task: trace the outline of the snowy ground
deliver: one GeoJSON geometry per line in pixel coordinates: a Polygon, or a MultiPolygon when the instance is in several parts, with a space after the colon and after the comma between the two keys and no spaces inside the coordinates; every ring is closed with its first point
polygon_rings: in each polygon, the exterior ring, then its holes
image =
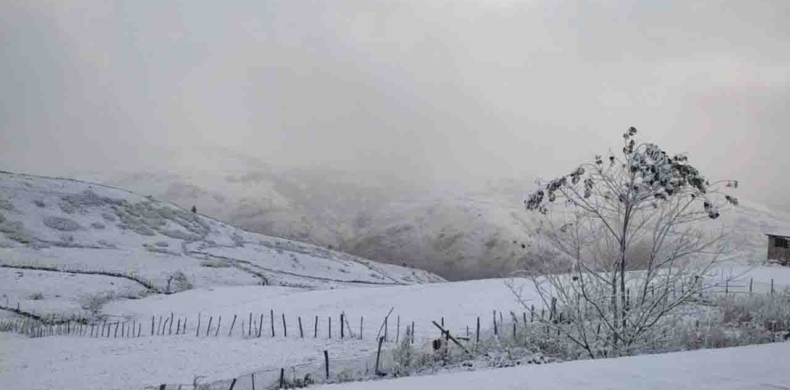
{"type": "MultiPolygon", "coordinates": [[[[394,307],[389,323],[390,339],[397,333],[397,316],[401,318],[401,336],[406,325],[415,322],[418,344],[440,334],[430,321],[443,321],[455,335],[463,335],[468,325],[472,331],[479,315],[484,329],[490,328],[492,311],[521,311],[501,279],[476,281],[421,285],[354,288],[316,291],[274,286],[229,286],[193,290],[171,295],[153,295],[139,300],[120,300],[108,304],[103,309],[111,321],[137,321],[143,323],[143,337],[136,339],[98,339],[71,337],[47,337],[34,340],[0,333],[0,388],[51,389],[55,384],[64,389],[138,389],[163,383],[189,384],[195,376],[202,375],[205,382],[242,378],[247,381],[251,372],[276,372],[280,369],[307,363],[320,364],[323,350],[328,350],[333,359],[365,358],[372,355],[376,346],[374,339],[383,318],[394,307]],[[177,318],[188,318],[187,335],[150,337],[150,316],[167,317],[172,313],[177,318]],[[345,312],[354,334],[358,335],[360,317],[365,316],[363,340],[339,340],[339,314],[345,312]],[[241,323],[247,328],[251,311],[257,329],[260,314],[264,316],[262,337],[249,339],[241,337],[241,323]],[[218,337],[204,337],[208,315],[213,316],[215,330],[218,317],[222,315],[222,330],[218,337]],[[270,337],[270,310],[274,310],[276,337],[270,337]],[[302,317],[306,338],[300,339],[297,318],[302,317]],[[194,335],[199,312],[203,329],[199,338],[194,335]],[[315,315],[320,317],[318,339],[313,338],[315,315]],[[228,337],[229,321],[238,315],[233,334],[228,337]],[[287,319],[288,337],[282,335],[282,314],[287,319]],[[332,339],[327,336],[328,316],[333,318],[332,339]],[[92,378],[91,383],[84,383],[82,378],[92,378]]],[[[790,268],[753,269],[755,280],[774,278],[777,287],[790,285],[790,268]]],[[[755,357],[767,362],[775,347],[755,350],[755,357]]],[[[468,382],[483,384],[492,373],[476,373],[468,382]]],[[[533,376],[532,371],[513,371],[512,377],[533,376]]],[[[631,380],[644,379],[641,371],[634,371],[627,376],[631,380]]],[[[656,385],[673,385],[670,379],[656,377],[656,385]]],[[[362,389],[368,386],[396,386],[383,383],[352,385],[362,389]]],[[[556,367],[576,367],[576,363],[562,363],[556,367]]],[[[552,378],[559,370],[549,374],[533,374],[552,378]]],[[[757,367],[743,375],[757,375],[757,367]]],[[[523,388],[523,383],[517,382],[510,388],[523,388]]],[[[436,383],[439,389],[452,385],[436,383]]],[[[748,378],[771,378],[761,375],[748,378]]],[[[418,379],[430,381],[441,379],[418,379]]]]}
{"type": "Polygon", "coordinates": [[[537,365],[481,371],[406,378],[373,382],[362,382],[322,386],[326,390],[392,390],[399,389],[424,390],[443,389],[466,390],[631,390],[635,389],[660,390],[790,390],[790,370],[787,365],[790,354],[790,342],[774,344],[714,350],[707,350],[625,358],[537,365]]]}

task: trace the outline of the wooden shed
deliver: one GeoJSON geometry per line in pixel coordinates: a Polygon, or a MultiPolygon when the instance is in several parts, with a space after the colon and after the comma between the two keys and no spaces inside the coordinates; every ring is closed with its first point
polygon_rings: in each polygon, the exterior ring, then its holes
{"type": "Polygon", "coordinates": [[[777,261],[783,265],[790,265],[790,233],[784,234],[774,234],[768,233],[768,254],[767,256],[768,260],[777,261]]]}

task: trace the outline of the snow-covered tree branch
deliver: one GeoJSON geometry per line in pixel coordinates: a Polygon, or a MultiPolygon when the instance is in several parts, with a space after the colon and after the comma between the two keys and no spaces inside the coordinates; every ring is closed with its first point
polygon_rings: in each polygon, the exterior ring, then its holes
{"type": "MultiPolygon", "coordinates": [[[[685,303],[698,298],[706,287],[703,282],[705,275],[729,250],[726,230],[714,226],[712,222],[729,208],[737,205],[739,200],[723,191],[739,187],[736,181],[709,182],[683,155],[670,155],[654,144],[636,142],[637,129],[631,127],[623,136],[622,153],[608,155],[607,160],[597,155],[592,162],[582,164],[567,175],[545,182],[539,182],[540,188],[525,201],[527,210],[540,212],[543,217],[529,254],[548,265],[561,261],[569,263],[570,273],[556,274],[540,269],[528,270],[542,305],[550,309],[551,315],[543,320],[554,334],[568,339],[591,357],[624,355],[634,353],[646,343],[654,343],[663,336],[663,326],[669,323],[668,318],[685,303]]],[[[534,307],[521,300],[526,308],[534,307]]]]}

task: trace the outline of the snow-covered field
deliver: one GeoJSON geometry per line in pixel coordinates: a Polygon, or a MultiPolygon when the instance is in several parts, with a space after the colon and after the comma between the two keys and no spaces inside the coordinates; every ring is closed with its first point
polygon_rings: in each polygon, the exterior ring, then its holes
{"type": "MultiPolygon", "coordinates": [[[[114,301],[104,306],[103,311],[111,321],[135,321],[143,323],[143,337],[132,339],[105,339],[70,337],[50,337],[31,339],[3,334],[0,343],[0,388],[50,389],[55,384],[65,389],[138,389],[163,383],[190,384],[195,376],[204,376],[204,383],[248,376],[254,372],[272,371],[308,363],[321,364],[322,350],[328,350],[335,360],[370,356],[376,349],[375,337],[384,316],[394,307],[389,323],[390,339],[397,333],[397,316],[401,319],[401,337],[406,325],[414,321],[418,345],[440,334],[430,321],[442,321],[455,335],[463,335],[468,325],[473,332],[478,315],[484,328],[490,328],[492,311],[522,311],[501,279],[488,280],[405,286],[367,287],[312,291],[287,287],[261,286],[229,286],[196,289],[171,295],[152,295],[142,299],[114,301]],[[148,336],[151,315],[168,317],[172,312],[176,318],[189,318],[187,335],[171,336],[148,336]],[[204,330],[209,315],[213,316],[215,328],[219,315],[224,319],[219,337],[194,336],[199,312],[204,330]],[[339,340],[339,314],[345,312],[353,333],[358,335],[360,317],[365,316],[362,340],[351,339],[339,340]],[[241,336],[241,321],[248,330],[249,312],[256,324],[264,315],[262,338],[245,338],[241,336]],[[274,310],[276,337],[270,337],[270,310],[274,310]],[[304,322],[306,338],[300,339],[297,321],[300,316],[304,322]],[[229,320],[238,315],[233,335],[227,336],[229,320]],[[329,316],[333,318],[333,338],[326,337],[329,316]],[[289,336],[283,337],[281,318],[285,314],[289,336]],[[315,315],[319,317],[318,339],[313,337],[315,315]]],[[[774,278],[777,288],[790,286],[790,268],[753,269],[755,281],[767,277],[774,278]]],[[[545,368],[536,367],[523,371],[506,371],[503,388],[517,388],[532,382],[506,382],[545,368]]],[[[550,369],[537,385],[564,371],[567,364],[585,371],[584,364],[615,364],[619,363],[556,363],[557,368],[550,369]]],[[[774,355],[790,351],[770,346],[753,348],[755,359],[768,359],[774,355]]],[[[468,388],[481,388],[486,376],[496,374],[483,372],[472,375],[468,388]]],[[[628,374],[629,383],[653,375],[640,368],[628,374]]],[[[442,377],[412,379],[445,388],[456,382],[441,383],[442,377]]],[[[655,376],[653,388],[670,388],[675,382],[655,376]]],[[[348,385],[354,388],[398,386],[382,382],[348,385]]],[[[665,359],[660,357],[641,357],[634,368],[652,364],[648,359],[665,359]]],[[[570,379],[567,384],[582,383],[583,375],[575,381],[570,379]]],[[[757,375],[758,365],[745,374],[757,375]]],[[[709,351],[699,355],[676,355],[703,357],[709,351]]]]}
{"type": "Polygon", "coordinates": [[[392,390],[399,389],[424,390],[443,389],[466,390],[630,390],[638,389],[647,390],[777,390],[790,389],[790,371],[787,366],[790,353],[790,343],[773,344],[714,350],[707,350],[589,361],[579,361],[555,364],[526,366],[473,372],[467,372],[396,379],[384,381],[349,383],[319,387],[326,390],[392,390]]]}

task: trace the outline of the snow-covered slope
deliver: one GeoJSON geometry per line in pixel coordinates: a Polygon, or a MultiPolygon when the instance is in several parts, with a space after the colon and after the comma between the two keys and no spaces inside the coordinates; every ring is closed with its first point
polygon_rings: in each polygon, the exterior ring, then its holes
{"type": "Polygon", "coordinates": [[[173,292],[194,287],[210,287],[220,285],[272,285],[315,288],[331,288],[355,285],[394,285],[443,281],[439,277],[423,271],[369,261],[361,258],[315,246],[244,231],[223,223],[157,200],[121,190],[84,182],[0,172],[0,266],[0,279],[5,281],[0,289],[10,303],[22,302],[23,306],[44,310],[48,299],[34,298],[37,291],[46,292],[48,282],[64,286],[54,269],[74,271],[73,279],[94,286],[121,276],[116,293],[125,296],[138,294],[132,287],[162,292],[173,292]],[[98,272],[107,275],[84,275],[98,272]],[[16,284],[25,288],[10,288],[16,284]]]}

